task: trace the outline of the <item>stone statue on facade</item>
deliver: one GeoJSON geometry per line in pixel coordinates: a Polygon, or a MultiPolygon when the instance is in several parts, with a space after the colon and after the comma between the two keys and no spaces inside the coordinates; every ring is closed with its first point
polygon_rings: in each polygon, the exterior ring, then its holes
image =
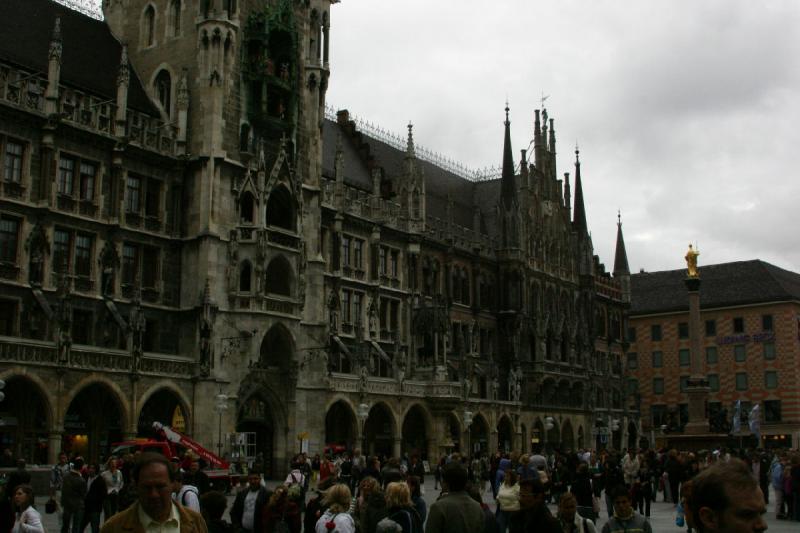
{"type": "Polygon", "coordinates": [[[699,278],[698,266],[698,262],[697,258],[700,254],[700,252],[692,247],[692,244],[689,244],[687,252],[685,258],[687,265],[687,274],[689,278],[699,278]]]}

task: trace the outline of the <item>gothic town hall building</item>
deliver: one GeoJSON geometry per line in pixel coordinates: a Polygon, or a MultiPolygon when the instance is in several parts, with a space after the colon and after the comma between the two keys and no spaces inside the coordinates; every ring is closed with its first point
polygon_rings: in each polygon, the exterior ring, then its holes
{"type": "Polygon", "coordinates": [[[613,276],[594,254],[586,219],[578,153],[573,177],[557,174],[555,124],[544,109],[535,113],[533,154],[512,152],[508,109],[505,115],[505,139],[495,139],[503,173],[488,179],[469,179],[417,151],[412,128],[402,142],[379,135],[342,110],[328,110],[324,102],[330,73],[330,0],[102,0],[104,22],[48,0],[6,0],[0,20],[0,377],[7,383],[1,409],[0,445],[35,463],[53,462],[62,448],[98,460],[122,439],[150,435],[153,420],[172,424],[213,450],[252,459],[261,453],[268,476],[285,472],[289,458],[303,447],[319,452],[328,444],[387,454],[415,453],[432,460],[449,451],[529,450],[542,447],[627,446],[639,442],[635,395],[626,390],[623,364],[630,292],[628,265],[619,224],[613,276]]]}

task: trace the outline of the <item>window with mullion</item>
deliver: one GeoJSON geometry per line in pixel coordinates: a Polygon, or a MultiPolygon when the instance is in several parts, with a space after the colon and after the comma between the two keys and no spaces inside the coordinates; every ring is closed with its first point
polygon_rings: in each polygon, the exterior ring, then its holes
{"type": "Polygon", "coordinates": [[[93,240],[92,236],[84,234],[77,234],[75,241],[75,274],[78,276],[91,277],[92,256],[93,240]]]}
{"type": "Polygon", "coordinates": [[[126,285],[134,285],[138,273],[139,265],[139,246],[125,243],[123,246],[122,263],[122,283],[126,285]]]}
{"type": "Polygon", "coordinates": [[[158,248],[149,247],[145,247],[143,251],[142,280],[142,288],[155,289],[158,287],[158,281],[160,269],[160,252],[158,248]]]}
{"type": "Polygon", "coordinates": [[[70,196],[73,194],[75,169],[75,161],[73,158],[62,156],[59,161],[59,170],[57,188],[57,192],[60,194],[70,196]]]}
{"type": "Polygon", "coordinates": [[[128,213],[140,213],[142,200],[141,196],[142,192],[142,180],[138,177],[129,175],[127,179],[127,186],[126,209],[128,213]]]}
{"type": "Polygon", "coordinates": [[[71,232],[64,230],[56,229],[54,233],[53,250],[53,272],[69,273],[70,269],[71,232]]]}
{"type": "Polygon", "coordinates": [[[81,161],[80,166],[80,199],[86,201],[90,202],[94,200],[95,180],[97,172],[97,166],[93,163],[81,161]]]}
{"type": "Polygon", "coordinates": [[[16,263],[18,250],[19,236],[19,220],[6,217],[0,217],[0,261],[11,263],[16,263]]]}
{"type": "Polygon", "coordinates": [[[22,166],[24,146],[20,143],[10,140],[6,142],[3,166],[4,168],[3,178],[6,182],[15,183],[20,183],[22,174],[22,166]]]}

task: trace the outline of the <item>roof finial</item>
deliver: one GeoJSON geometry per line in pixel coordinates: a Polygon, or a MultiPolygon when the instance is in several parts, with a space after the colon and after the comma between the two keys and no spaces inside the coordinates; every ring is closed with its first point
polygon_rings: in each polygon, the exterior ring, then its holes
{"type": "Polygon", "coordinates": [[[507,123],[509,123],[509,111],[510,111],[508,98],[506,98],[505,106],[506,122],[507,123]]]}
{"type": "Polygon", "coordinates": [[[580,152],[578,143],[576,140],[575,148],[576,162],[579,162],[579,154],[580,152]]]}
{"type": "Polygon", "coordinates": [[[621,212],[619,208],[618,211],[618,226],[621,226],[621,212]]]}
{"type": "Polygon", "coordinates": [[[413,135],[413,124],[410,120],[407,127],[408,128],[407,151],[407,155],[414,155],[415,150],[414,146],[413,135]]]}

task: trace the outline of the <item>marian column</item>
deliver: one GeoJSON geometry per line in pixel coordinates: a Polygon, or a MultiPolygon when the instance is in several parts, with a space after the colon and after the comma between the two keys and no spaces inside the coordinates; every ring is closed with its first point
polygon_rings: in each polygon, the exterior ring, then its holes
{"type": "Polygon", "coordinates": [[[689,326],[691,373],[688,384],[687,391],[689,406],[689,420],[684,430],[685,434],[706,434],[710,430],[706,413],[706,401],[710,390],[704,369],[702,346],[702,335],[700,309],[700,286],[701,282],[697,265],[697,258],[699,251],[693,249],[691,243],[685,257],[687,264],[687,278],[684,280],[688,291],[689,305],[689,326]]]}

